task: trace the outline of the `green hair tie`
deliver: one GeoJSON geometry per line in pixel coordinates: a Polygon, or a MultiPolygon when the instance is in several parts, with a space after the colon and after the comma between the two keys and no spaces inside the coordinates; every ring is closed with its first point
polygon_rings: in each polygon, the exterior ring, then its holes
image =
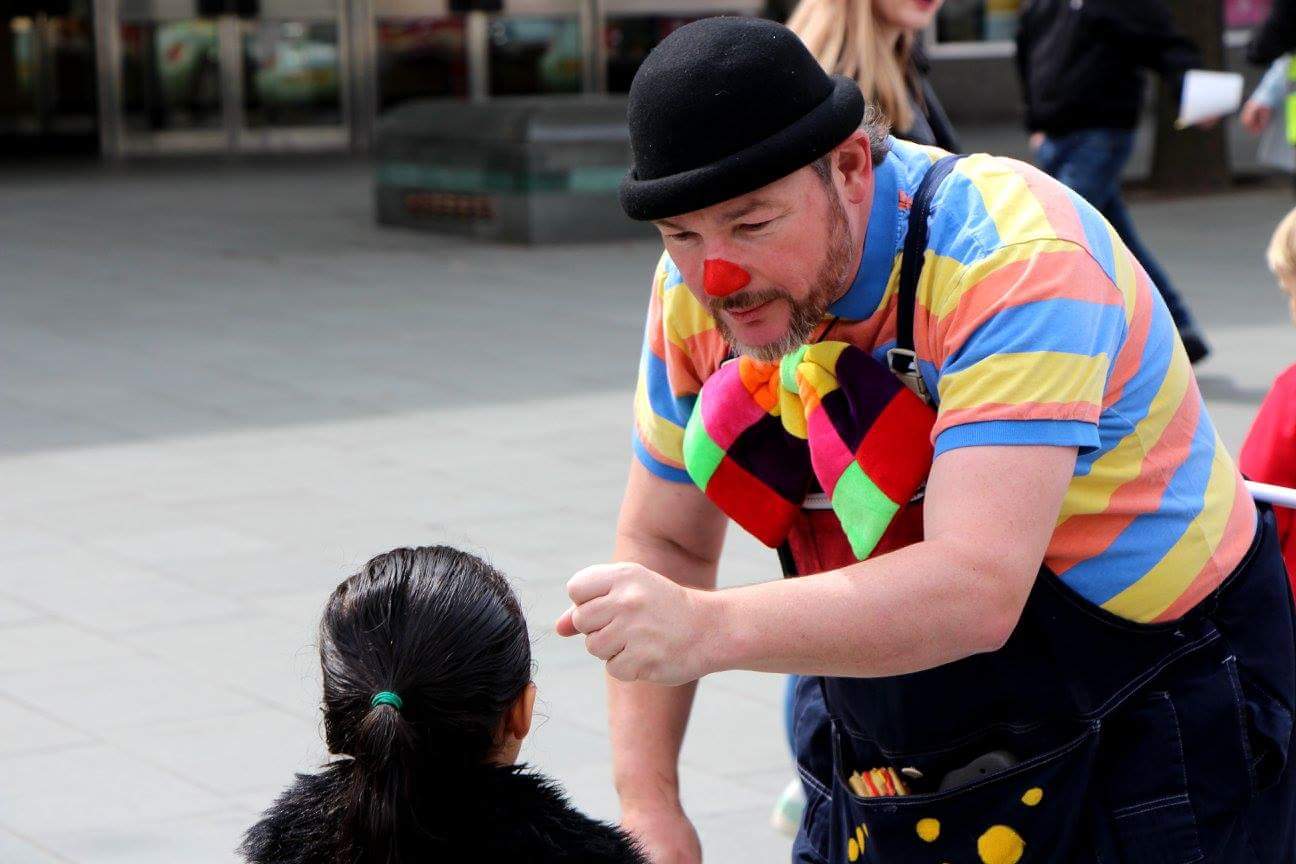
{"type": "Polygon", "coordinates": [[[371,698],[371,708],[381,705],[389,705],[400,711],[403,707],[403,700],[394,692],[385,690],[377,693],[371,698]]]}

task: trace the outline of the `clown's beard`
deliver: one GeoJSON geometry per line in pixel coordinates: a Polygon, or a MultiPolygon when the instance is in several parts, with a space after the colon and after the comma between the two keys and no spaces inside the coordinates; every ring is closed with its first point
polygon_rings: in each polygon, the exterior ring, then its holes
{"type": "Polygon", "coordinates": [[[810,293],[799,301],[782,289],[772,288],[742,293],[736,296],[710,300],[709,310],[723,338],[737,352],[765,362],[775,362],[808,342],[824,319],[830,305],[843,294],[850,276],[850,266],[853,260],[852,243],[844,210],[835,193],[829,195],[831,224],[828,250],[815,278],[810,293]],[[779,299],[789,306],[789,318],[786,330],[778,339],[761,345],[749,345],[739,340],[719,312],[723,310],[752,308],[779,299]]]}

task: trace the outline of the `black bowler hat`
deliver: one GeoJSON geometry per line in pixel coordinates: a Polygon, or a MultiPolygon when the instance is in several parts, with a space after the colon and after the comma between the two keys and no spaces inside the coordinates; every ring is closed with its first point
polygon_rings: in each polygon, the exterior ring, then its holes
{"type": "Polygon", "coordinates": [[[844,76],[828,76],[794,32],[777,23],[756,18],[714,17],[688,24],[667,37],[648,56],[635,76],[629,93],[628,118],[633,164],[620,186],[620,202],[627,215],[636,220],[651,220],[694,211],[755,190],[810,164],[839,145],[858,129],[864,114],[864,100],[856,82],[844,76]]]}

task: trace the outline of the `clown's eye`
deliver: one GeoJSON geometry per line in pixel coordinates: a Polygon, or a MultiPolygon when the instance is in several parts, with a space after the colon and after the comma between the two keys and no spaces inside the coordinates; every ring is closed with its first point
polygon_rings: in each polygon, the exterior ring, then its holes
{"type": "Polygon", "coordinates": [[[684,231],[686,232],[677,232],[666,234],[667,239],[676,242],[686,242],[691,241],[698,236],[693,232],[684,231]]]}
{"type": "Polygon", "coordinates": [[[738,226],[738,230],[745,233],[753,233],[761,230],[770,225],[773,219],[763,221],[754,223],[743,223],[738,226]]]}

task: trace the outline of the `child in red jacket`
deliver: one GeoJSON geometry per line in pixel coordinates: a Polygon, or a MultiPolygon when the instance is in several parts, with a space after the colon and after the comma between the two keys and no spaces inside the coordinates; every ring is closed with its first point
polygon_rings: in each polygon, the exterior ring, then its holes
{"type": "MultiPolygon", "coordinates": [[[[1239,464],[1244,475],[1253,480],[1288,487],[1296,487],[1296,363],[1279,374],[1262,404],[1242,447],[1239,464]]],[[[1296,323],[1296,208],[1280,222],[1273,235],[1267,251],[1268,264],[1288,299],[1291,316],[1296,323]]],[[[1296,588],[1296,519],[1296,511],[1278,506],[1275,510],[1279,537],[1288,571],[1296,588]]]]}

